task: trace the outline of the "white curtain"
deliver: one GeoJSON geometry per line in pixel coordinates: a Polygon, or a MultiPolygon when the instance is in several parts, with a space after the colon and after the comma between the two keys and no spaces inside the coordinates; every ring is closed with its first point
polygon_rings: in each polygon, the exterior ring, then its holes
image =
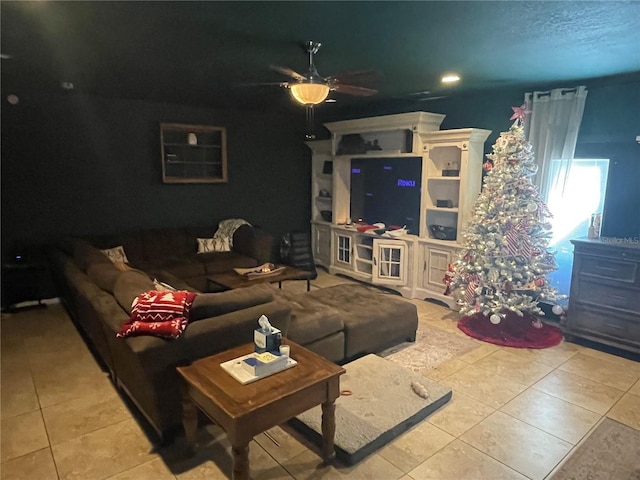
{"type": "Polygon", "coordinates": [[[525,121],[525,134],[532,145],[538,170],[534,180],[544,200],[548,201],[549,192],[557,184],[564,185],[574,156],[577,137],[583,114],[587,93],[586,86],[579,86],[574,88],[561,88],[548,91],[533,91],[525,94],[525,103],[532,113],[525,121]],[[561,167],[556,162],[556,168],[552,168],[553,160],[561,160],[561,167]]]}

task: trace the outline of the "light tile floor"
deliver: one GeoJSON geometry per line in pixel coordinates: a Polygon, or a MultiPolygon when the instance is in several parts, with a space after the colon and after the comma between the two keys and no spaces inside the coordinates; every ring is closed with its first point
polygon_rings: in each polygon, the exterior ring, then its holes
{"type": "MultiPolygon", "coordinates": [[[[249,454],[254,480],[297,479],[329,480],[342,478],[391,480],[546,479],[605,415],[640,430],[640,363],[567,342],[545,350],[524,350],[498,347],[478,341],[478,347],[424,374],[453,388],[453,398],[448,404],[385,447],[353,467],[321,466],[318,452],[287,427],[276,427],[269,432],[278,445],[262,434],[253,440],[249,454]]],[[[230,446],[223,431],[210,424],[199,429],[199,448],[195,457],[185,460],[181,454],[184,441],[180,435],[172,446],[160,448],[153,444],[154,438],[145,434],[145,425],[118,394],[106,374],[98,366],[60,304],[46,308],[2,315],[1,330],[0,479],[156,480],[173,479],[185,480],[230,478],[231,467],[230,446]]],[[[420,323],[464,336],[456,327],[457,314],[427,301],[409,300],[418,306],[420,323]]],[[[314,289],[350,281],[321,272],[314,289]]],[[[304,291],[304,282],[285,282],[285,288],[304,291]]]]}

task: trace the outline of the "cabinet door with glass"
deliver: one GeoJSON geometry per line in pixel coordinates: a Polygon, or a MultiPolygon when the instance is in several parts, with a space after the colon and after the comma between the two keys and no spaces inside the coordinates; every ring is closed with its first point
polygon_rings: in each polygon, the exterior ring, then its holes
{"type": "Polygon", "coordinates": [[[372,282],[375,283],[393,285],[404,285],[407,281],[407,253],[406,246],[403,242],[397,241],[390,241],[375,239],[373,242],[373,273],[372,282]]]}
{"type": "Polygon", "coordinates": [[[161,127],[161,142],[162,174],[164,183],[222,183],[227,182],[226,128],[222,127],[183,124],[163,123],[161,127]]]}
{"type": "Polygon", "coordinates": [[[351,269],[353,264],[353,236],[348,234],[339,233],[335,232],[335,246],[334,253],[335,251],[334,265],[337,267],[347,268],[351,269]]]}

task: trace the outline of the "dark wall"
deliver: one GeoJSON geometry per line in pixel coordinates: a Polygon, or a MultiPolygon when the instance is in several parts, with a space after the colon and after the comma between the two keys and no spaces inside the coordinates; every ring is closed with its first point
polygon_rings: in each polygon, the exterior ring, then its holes
{"type": "MultiPolygon", "coordinates": [[[[278,238],[284,232],[308,228],[310,205],[310,153],[303,142],[305,130],[303,109],[276,115],[260,112],[221,111],[184,106],[71,95],[54,97],[24,97],[17,106],[2,104],[2,239],[3,255],[17,245],[42,241],[68,234],[106,233],[152,227],[214,224],[221,217],[241,217],[270,231],[278,238]],[[186,185],[163,184],[161,178],[159,128],[161,122],[192,123],[227,127],[229,184],[186,185]]],[[[609,194],[619,211],[638,204],[638,149],[635,137],[640,134],[640,80],[631,82],[587,84],[589,92],[577,149],[577,156],[603,156],[612,159],[609,194]]],[[[475,127],[493,130],[484,147],[487,153],[501,131],[507,130],[510,124],[511,107],[522,103],[524,89],[502,89],[425,102],[373,106],[338,110],[329,105],[316,109],[316,133],[319,138],[328,138],[322,122],[420,110],[446,114],[442,129],[475,127]]],[[[550,86],[535,87],[541,91],[550,86]]]]}
{"type": "Polygon", "coordinates": [[[5,255],[25,244],[40,243],[68,234],[107,233],[157,227],[213,225],[221,218],[239,217],[261,226],[277,237],[290,230],[308,228],[310,215],[310,152],[304,144],[304,111],[281,115],[255,112],[215,111],[211,109],[74,95],[53,97],[24,97],[15,107],[4,102],[2,109],[2,246],[5,255]],[[161,122],[185,123],[223,126],[227,128],[229,182],[225,184],[163,184],[161,174],[159,126],[161,122]]]}
{"type": "Polygon", "coordinates": [[[320,137],[328,137],[328,132],[320,125],[324,122],[416,111],[423,111],[446,114],[441,129],[468,128],[472,127],[493,130],[487,141],[487,153],[500,132],[508,130],[512,122],[508,118],[513,114],[511,107],[522,105],[525,92],[535,91],[543,91],[553,88],[570,88],[577,85],[586,85],[589,89],[578,141],[578,148],[586,144],[596,144],[610,146],[615,143],[631,145],[635,142],[635,137],[640,134],[640,72],[637,73],[615,77],[578,81],[568,81],[560,84],[536,85],[526,88],[502,88],[462,94],[457,93],[433,100],[423,101],[383,103],[374,103],[358,108],[340,108],[339,104],[327,105],[325,109],[317,109],[316,134],[320,137]]]}
{"type": "Polygon", "coordinates": [[[610,158],[606,195],[602,222],[601,235],[609,237],[629,238],[636,243],[640,242],[640,156],[640,145],[635,138],[640,135],[640,82],[603,86],[589,90],[575,156],[583,158],[610,158]]]}

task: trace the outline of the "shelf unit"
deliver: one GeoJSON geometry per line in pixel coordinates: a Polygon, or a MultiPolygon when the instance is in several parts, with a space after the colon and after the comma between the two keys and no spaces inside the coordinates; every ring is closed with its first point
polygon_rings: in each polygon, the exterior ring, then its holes
{"type": "Polygon", "coordinates": [[[311,151],[311,228],[312,250],[316,264],[328,268],[331,263],[332,238],[330,225],[331,221],[323,217],[321,212],[333,212],[333,167],[332,144],[331,140],[318,140],[305,142],[311,151]]]}
{"type": "Polygon", "coordinates": [[[161,142],[162,177],[164,183],[220,183],[227,182],[226,128],[222,127],[167,123],[160,124],[161,142]]]}
{"type": "Polygon", "coordinates": [[[455,308],[453,298],[444,295],[444,275],[460,247],[457,242],[458,236],[468,221],[473,204],[480,191],[485,140],[491,131],[473,128],[449,130],[438,130],[445,115],[424,112],[407,113],[329,123],[325,124],[333,136],[330,141],[306,142],[312,152],[312,206],[311,219],[314,242],[314,258],[317,264],[328,266],[330,273],[339,273],[367,282],[392,288],[409,298],[435,298],[455,308]],[[392,238],[379,236],[373,233],[361,233],[349,224],[351,217],[351,159],[400,158],[422,158],[419,234],[392,238]],[[331,222],[325,222],[320,217],[317,199],[319,188],[327,189],[321,166],[327,160],[332,160],[331,192],[332,215],[331,222]],[[448,239],[434,238],[429,225],[448,227],[457,233],[448,239]]]}
{"type": "Polygon", "coordinates": [[[434,235],[430,228],[434,225],[456,229],[451,237],[447,236],[446,241],[455,241],[466,225],[474,202],[480,192],[482,173],[482,158],[484,151],[484,143],[491,131],[479,129],[455,129],[422,134],[421,139],[423,143],[422,150],[425,155],[423,174],[423,206],[423,213],[420,223],[426,227],[427,236],[434,239],[445,240],[434,235]],[[441,206],[447,203],[451,206],[441,206]]]}
{"type": "Polygon", "coordinates": [[[333,159],[331,151],[331,140],[319,140],[317,141],[309,141],[305,143],[312,150],[312,182],[311,186],[312,204],[312,220],[326,222],[331,222],[322,217],[321,211],[333,212],[333,197],[332,193],[333,189],[333,159]]]}

